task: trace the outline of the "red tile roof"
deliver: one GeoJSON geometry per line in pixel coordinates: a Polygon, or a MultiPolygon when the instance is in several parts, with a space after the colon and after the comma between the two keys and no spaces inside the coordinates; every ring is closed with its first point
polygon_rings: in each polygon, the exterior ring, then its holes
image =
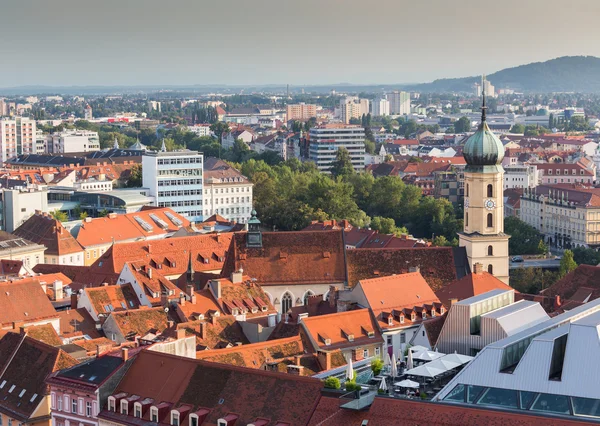
{"type": "Polygon", "coordinates": [[[116,312],[112,312],[110,315],[113,319],[125,338],[132,338],[136,336],[143,337],[149,333],[160,334],[168,328],[167,316],[164,311],[164,307],[158,307],[154,308],[150,308],[116,312]]]}
{"type": "Polygon", "coordinates": [[[185,329],[186,336],[195,336],[196,340],[197,350],[214,349],[223,348],[240,344],[248,344],[249,342],[244,333],[239,322],[231,315],[220,315],[213,318],[211,314],[210,320],[200,320],[184,322],[176,325],[177,330],[185,329]],[[204,334],[201,332],[204,328],[204,334]]]}
{"type": "Polygon", "coordinates": [[[232,314],[232,309],[237,309],[238,312],[243,312],[249,318],[277,313],[276,309],[272,305],[269,298],[265,293],[260,286],[251,281],[250,276],[244,275],[241,282],[237,283],[233,283],[229,278],[222,278],[211,282],[214,283],[218,282],[221,289],[221,296],[218,300],[221,312],[228,314],[232,314]]]}
{"type": "Polygon", "coordinates": [[[84,307],[77,309],[70,309],[58,312],[60,323],[60,335],[65,338],[86,335],[90,336],[92,339],[102,337],[96,328],[96,323],[84,307]]]}
{"type": "Polygon", "coordinates": [[[267,285],[315,283],[337,283],[345,281],[346,276],[345,271],[344,248],[341,230],[328,231],[272,232],[262,233],[263,248],[250,248],[246,246],[247,233],[236,233],[233,239],[231,253],[223,269],[223,276],[229,276],[232,272],[243,269],[244,273],[254,279],[262,286],[267,285]]]}
{"type": "MultiPolygon", "coordinates": [[[[53,347],[29,337],[14,333],[8,333],[0,341],[0,383],[6,380],[6,384],[0,391],[0,412],[22,423],[26,423],[41,403],[43,398],[49,394],[45,379],[47,375],[55,371],[76,365],[77,361],[60,349],[53,347]],[[20,395],[23,390],[26,390],[22,397],[20,395]]],[[[50,415],[48,406],[46,414],[42,411],[41,415],[50,415]]]]}
{"type": "Polygon", "coordinates": [[[83,253],[83,248],[68,231],[62,225],[59,221],[46,214],[38,214],[36,213],[15,230],[13,233],[18,236],[33,242],[48,247],[44,254],[49,255],[59,256],[76,253],[83,253]]]}
{"type": "Polygon", "coordinates": [[[436,295],[445,306],[450,306],[450,299],[456,299],[458,301],[496,289],[505,290],[515,290],[488,272],[483,271],[479,273],[472,273],[443,287],[436,291],[436,295]]]}
{"type": "Polygon", "coordinates": [[[0,328],[21,322],[34,323],[38,321],[59,317],[40,284],[36,279],[32,278],[13,282],[0,282],[0,328]]]}
{"type": "Polygon", "coordinates": [[[563,301],[572,300],[576,300],[578,293],[587,293],[585,297],[589,296],[588,302],[600,297],[600,267],[589,265],[579,265],[577,268],[555,283],[548,288],[542,291],[544,296],[554,297],[559,296],[563,301]],[[588,289],[583,292],[579,291],[582,287],[588,289]]]}
{"type": "MultiPolygon", "coordinates": [[[[203,424],[215,425],[218,419],[233,415],[237,416],[236,425],[246,425],[252,423],[258,418],[268,419],[271,424],[306,425],[320,397],[321,382],[316,379],[270,372],[179,357],[147,350],[139,353],[113,394],[138,395],[142,399],[151,398],[154,404],[164,403],[167,409],[159,414],[159,423],[169,423],[170,409],[185,406],[190,407],[189,412],[201,412],[206,415],[203,424]]],[[[133,416],[128,416],[104,410],[100,413],[99,418],[123,424],[138,424],[133,416]]],[[[143,415],[142,421],[149,422],[149,412],[143,415]]],[[[187,417],[183,417],[182,424],[187,426],[187,417]]]]}
{"type": "Polygon", "coordinates": [[[145,209],[135,213],[123,214],[113,214],[100,218],[88,218],[83,221],[77,236],[77,240],[82,246],[87,247],[125,241],[133,241],[139,239],[154,239],[171,234],[190,224],[189,220],[169,208],[145,209]],[[170,218],[176,218],[175,222],[170,218]]]}
{"type": "Polygon", "coordinates": [[[113,311],[119,311],[139,308],[139,301],[133,288],[129,283],[121,285],[111,285],[84,289],[85,293],[90,300],[93,308],[96,314],[107,314],[113,311]]]}
{"type": "Polygon", "coordinates": [[[26,327],[25,329],[26,333],[29,337],[47,344],[51,346],[60,346],[63,344],[52,324],[48,323],[42,325],[26,327]]]}
{"type": "Polygon", "coordinates": [[[375,321],[368,309],[359,309],[350,311],[320,316],[309,317],[302,320],[302,326],[311,337],[314,350],[324,349],[329,350],[361,346],[360,345],[381,343],[383,339],[375,321]]]}
{"type": "Polygon", "coordinates": [[[134,262],[125,264],[136,281],[144,291],[146,296],[152,305],[156,306],[161,304],[161,295],[167,294],[169,300],[179,298],[179,295],[182,291],[174,284],[162,275],[155,269],[150,266],[146,265],[142,262],[134,262]]]}

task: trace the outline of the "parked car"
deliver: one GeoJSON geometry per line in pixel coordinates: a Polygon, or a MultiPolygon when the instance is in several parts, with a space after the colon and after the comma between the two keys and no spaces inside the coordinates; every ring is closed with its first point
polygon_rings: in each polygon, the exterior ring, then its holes
{"type": "Polygon", "coordinates": [[[520,256],[516,256],[512,257],[511,261],[516,263],[523,262],[524,262],[524,259],[520,256]]]}

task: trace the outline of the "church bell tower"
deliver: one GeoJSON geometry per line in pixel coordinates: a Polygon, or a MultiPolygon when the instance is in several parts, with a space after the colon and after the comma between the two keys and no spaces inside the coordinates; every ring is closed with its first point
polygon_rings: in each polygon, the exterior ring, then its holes
{"type": "Polygon", "coordinates": [[[504,157],[504,148],[498,137],[489,128],[486,121],[485,91],[483,97],[481,122],[477,130],[467,141],[463,150],[463,155],[467,163],[464,175],[464,229],[459,234],[459,246],[465,247],[472,272],[476,263],[483,263],[483,270],[492,274],[507,284],[509,280],[509,264],[508,241],[510,236],[504,233],[504,212],[503,197],[504,171],[501,164],[504,157]]]}

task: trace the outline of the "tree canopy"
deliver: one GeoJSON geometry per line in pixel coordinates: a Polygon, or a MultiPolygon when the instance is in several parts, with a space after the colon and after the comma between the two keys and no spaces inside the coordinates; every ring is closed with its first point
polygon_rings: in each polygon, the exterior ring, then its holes
{"type": "Polygon", "coordinates": [[[509,251],[510,255],[539,254],[545,254],[548,250],[547,246],[543,243],[543,235],[533,227],[515,217],[510,216],[505,218],[504,223],[504,231],[512,237],[509,240],[509,251]]]}

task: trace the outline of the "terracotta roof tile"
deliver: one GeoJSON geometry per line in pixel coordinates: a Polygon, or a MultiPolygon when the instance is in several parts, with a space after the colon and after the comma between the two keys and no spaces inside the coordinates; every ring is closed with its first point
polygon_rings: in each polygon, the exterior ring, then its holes
{"type": "Polygon", "coordinates": [[[92,338],[96,338],[100,337],[100,334],[96,328],[95,322],[85,308],[81,308],[77,309],[70,309],[58,312],[60,323],[60,335],[65,338],[86,335],[92,338]]]}
{"type": "Polygon", "coordinates": [[[63,344],[52,324],[48,323],[42,325],[26,327],[25,330],[28,336],[34,339],[55,347],[63,344]]]}
{"type": "Polygon", "coordinates": [[[96,314],[106,314],[115,311],[119,311],[139,308],[139,301],[131,284],[124,284],[122,285],[111,285],[84,289],[84,291],[90,300],[93,308],[96,314]]]}
{"type": "Polygon", "coordinates": [[[488,272],[482,272],[480,273],[472,273],[443,287],[436,291],[436,295],[444,305],[450,306],[450,299],[456,299],[458,301],[496,289],[507,290],[515,290],[488,272]]]}
{"type": "Polygon", "coordinates": [[[14,231],[14,234],[33,242],[47,247],[45,254],[48,255],[60,256],[68,254],[83,253],[83,248],[68,231],[62,225],[59,221],[48,215],[34,214],[26,221],[14,231]]]}
{"type": "Polygon", "coordinates": [[[32,323],[43,319],[58,318],[58,315],[40,284],[36,279],[32,278],[15,282],[0,282],[0,326],[6,326],[16,322],[23,322],[32,323]]]}
{"type": "Polygon", "coordinates": [[[544,296],[554,297],[558,296],[564,301],[572,299],[576,301],[577,294],[581,288],[585,288],[589,289],[589,299],[586,301],[590,301],[600,297],[600,267],[589,265],[579,265],[577,268],[569,273],[564,277],[542,292],[544,296]]]}
{"type": "Polygon", "coordinates": [[[162,306],[154,308],[140,309],[117,312],[112,312],[110,315],[125,337],[134,336],[138,336],[142,337],[149,333],[160,334],[168,328],[167,317],[162,306]]]}
{"type": "Polygon", "coordinates": [[[223,348],[240,343],[245,344],[249,343],[240,325],[232,315],[221,315],[214,318],[214,325],[212,321],[189,321],[184,323],[177,324],[176,329],[186,329],[186,336],[196,336],[197,350],[223,348]],[[204,328],[204,338],[202,331],[204,328]]]}

